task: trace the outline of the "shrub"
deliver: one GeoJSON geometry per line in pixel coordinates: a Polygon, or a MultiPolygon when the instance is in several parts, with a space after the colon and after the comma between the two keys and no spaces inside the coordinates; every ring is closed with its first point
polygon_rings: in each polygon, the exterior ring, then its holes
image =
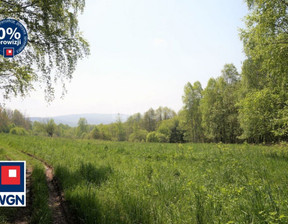
{"type": "Polygon", "coordinates": [[[19,135],[26,135],[29,133],[23,128],[19,127],[15,127],[10,130],[10,134],[19,135]]]}
{"type": "Polygon", "coordinates": [[[148,133],[146,130],[136,130],[136,131],[129,135],[129,141],[134,142],[140,142],[145,141],[148,133]]]}
{"type": "Polygon", "coordinates": [[[146,142],[158,142],[158,139],[155,131],[148,133],[147,137],[146,138],[146,142]]]}
{"type": "Polygon", "coordinates": [[[97,126],[96,125],[90,133],[90,137],[93,139],[101,139],[101,134],[97,126]]]}
{"type": "Polygon", "coordinates": [[[158,142],[162,143],[166,143],[169,142],[169,136],[167,136],[161,133],[157,132],[156,131],[156,135],[158,139],[158,142]]]}
{"type": "Polygon", "coordinates": [[[152,131],[154,132],[150,132],[147,136],[146,141],[149,142],[159,142],[163,143],[165,142],[169,142],[169,139],[163,134],[158,132],[152,131]]]}

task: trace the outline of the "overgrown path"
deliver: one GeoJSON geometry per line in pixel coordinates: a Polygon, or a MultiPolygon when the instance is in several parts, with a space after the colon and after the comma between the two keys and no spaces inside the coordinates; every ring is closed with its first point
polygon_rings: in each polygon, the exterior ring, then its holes
{"type": "Polygon", "coordinates": [[[56,179],[53,174],[53,167],[47,163],[47,162],[40,158],[39,158],[32,154],[22,151],[21,152],[41,162],[45,168],[46,179],[49,191],[49,206],[52,210],[52,212],[53,224],[63,224],[76,223],[74,217],[69,213],[68,208],[68,207],[65,201],[63,192],[60,189],[58,181],[56,179]]]}
{"type": "MultiPolygon", "coordinates": [[[[25,207],[20,210],[19,211],[14,218],[14,219],[13,223],[18,224],[28,224],[30,219],[31,213],[32,202],[31,187],[31,175],[33,171],[33,167],[30,165],[28,165],[26,169],[26,207],[25,207]]],[[[9,156],[5,155],[6,159],[10,161],[11,160],[12,160],[9,156]]]]}

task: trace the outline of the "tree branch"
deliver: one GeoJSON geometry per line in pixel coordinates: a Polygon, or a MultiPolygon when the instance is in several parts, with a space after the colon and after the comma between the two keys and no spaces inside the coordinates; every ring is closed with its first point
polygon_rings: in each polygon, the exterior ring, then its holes
{"type": "Polygon", "coordinates": [[[13,4],[4,0],[0,0],[2,2],[6,4],[12,5],[12,6],[21,8],[23,10],[7,11],[0,11],[0,14],[11,13],[26,13],[38,16],[38,14],[34,12],[30,11],[32,10],[27,10],[27,8],[31,7],[36,4],[36,1],[32,3],[25,6],[22,6],[17,4],[13,4]]]}
{"type": "Polygon", "coordinates": [[[281,0],[281,2],[287,6],[288,6],[288,1],[286,0],[281,0]]]}
{"type": "Polygon", "coordinates": [[[6,4],[8,4],[14,6],[19,6],[21,5],[15,4],[14,4],[10,2],[4,0],[0,0],[2,2],[6,4]]]}

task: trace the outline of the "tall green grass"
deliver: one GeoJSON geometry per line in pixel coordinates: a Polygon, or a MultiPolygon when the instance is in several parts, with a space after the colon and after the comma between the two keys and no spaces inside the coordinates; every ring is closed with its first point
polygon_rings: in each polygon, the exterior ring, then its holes
{"type": "Polygon", "coordinates": [[[286,145],[269,147],[263,146],[211,144],[167,144],[112,142],[62,139],[25,136],[16,136],[2,134],[0,138],[0,145],[7,146],[32,153],[42,158],[54,166],[56,175],[60,180],[67,200],[72,210],[76,213],[80,223],[202,223],[288,223],[288,151],[286,145]]]}
{"type": "Polygon", "coordinates": [[[31,215],[29,223],[32,224],[45,224],[52,223],[52,213],[51,209],[48,204],[49,197],[49,193],[48,188],[46,181],[46,177],[44,174],[43,169],[43,165],[38,164],[34,166],[32,175],[31,177],[32,181],[31,188],[33,200],[32,199],[31,215]]]}
{"type": "Polygon", "coordinates": [[[44,169],[43,164],[36,160],[32,158],[25,155],[18,150],[8,145],[4,145],[0,141],[0,160],[7,160],[8,158],[14,160],[26,160],[26,166],[33,166],[33,171],[31,177],[31,184],[30,189],[32,196],[32,203],[27,204],[27,208],[18,208],[4,207],[0,208],[0,223],[14,223],[15,219],[20,218],[18,219],[24,218],[17,214],[25,214],[20,210],[27,209],[29,210],[24,213],[27,215],[27,219],[29,223],[45,224],[52,223],[52,212],[48,204],[48,198],[49,196],[48,187],[46,183],[46,178],[44,169]]]}
{"type": "MultiPolygon", "coordinates": [[[[13,219],[14,215],[17,211],[17,208],[9,208],[1,207],[0,210],[0,222],[1,224],[8,223],[13,219]]],[[[7,160],[7,158],[5,156],[5,152],[4,148],[1,147],[1,144],[0,147],[0,160],[7,160]]]]}

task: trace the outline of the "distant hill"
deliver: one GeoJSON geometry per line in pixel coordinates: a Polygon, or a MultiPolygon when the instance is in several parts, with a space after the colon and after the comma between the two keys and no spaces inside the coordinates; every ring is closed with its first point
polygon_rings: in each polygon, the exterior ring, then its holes
{"type": "MultiPolygon", "coordinates": [[[[94,113],[92,114],[75,114],[59,116],[49,117],[30,117],[30,120],[34,122],[35,121],[44,122],[50,119],[54,119],[55,123],[58,124],[63,123],[61,124],[66,124],[72,127],[78,126],[77,125],[80,118],[86,118],[88,124],[94,125],[101,124],[109,124],[115,122],[118,116],[118,114],[100,114],[94,113]]],[[[121,122],[125,122],[129,116],[130,115],[120,114],[121,122]]]]}

